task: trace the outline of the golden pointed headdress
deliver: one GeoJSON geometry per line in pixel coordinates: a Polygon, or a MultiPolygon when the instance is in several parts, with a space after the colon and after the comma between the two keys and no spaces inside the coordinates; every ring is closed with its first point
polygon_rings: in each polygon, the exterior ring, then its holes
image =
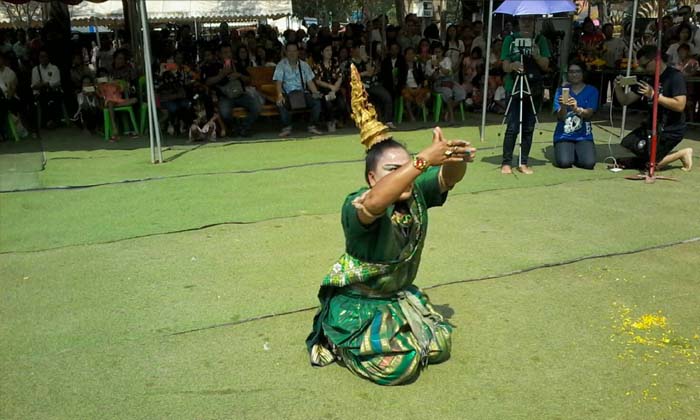
{"type": "Polygon", "coordinates": [[[369,102],[367,93],[361,80],[361,76],[354,64],[351,64],[351,79],[350,83],[351,87],[351,99],[352,117],[360,131],[361,141],[367,151],[374,145],[390,138],[389,128],[378,120],[376,111],[373,105],[369,102]]]}

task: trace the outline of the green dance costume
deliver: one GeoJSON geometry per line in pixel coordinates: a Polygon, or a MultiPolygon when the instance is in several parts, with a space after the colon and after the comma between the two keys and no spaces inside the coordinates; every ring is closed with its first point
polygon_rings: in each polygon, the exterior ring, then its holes
{"type": "Polygon", "coordinates": [[[312,366],[324,366],[338,360],[357,375],[382,385],[398,385],[414,381],[427,363],[439,363],[449,358],[452,328],[432,307],[426,295],[413,285],[419,265],[428,225],[428,208],[443,205],[448,193],[441,193],[438,177],[439,168],[434,167],[419,176],[414,183],[412,198],[405,204],[409,211],[404,214],[396,213],[394,204],[386,209],[384,214],[368,226],[362,225],[358,219],[356,203],[368,189],[363,188],[347,197],[342,209],[342,223],[346,240],[346,251],[323,280],[319,293],[321,307],[314,319],[312,332],[307,340],[312,366]]]}

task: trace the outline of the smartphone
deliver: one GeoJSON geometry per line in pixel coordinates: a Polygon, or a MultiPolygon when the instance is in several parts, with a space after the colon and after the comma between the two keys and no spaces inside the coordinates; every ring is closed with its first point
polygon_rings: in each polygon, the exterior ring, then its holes
{"type": "Polygon", "coordinates": [[[562,88],[562,90],[561,97],[564,103],[568,102],[568,101],[570,97],[570,88],[562,88]]]}
{"type": "Polygon", "coordinates": [[[625,87],[634,85],[638,84],[637,76],[628,76],[623,77],[620,83],[621,86],[625,87]]]}
{"type": "Polygon", "coordinates": [[[93,86],[84,86],[82,90],[86,93],[94,93],[95,91],[95,87],[93,86]]]}
{"type": "Polygon", "coordinates": [[[431,54],[431,60],[434,61],[438,58],[437,57],[434,53],[432,56],[431,54]]]}
{"type": "Polygon", "coordinates": [[[110,80],[106,77],[100,77],[96,78],[96,83],[101,84],[110,82],[108,81],[110,80]]]}

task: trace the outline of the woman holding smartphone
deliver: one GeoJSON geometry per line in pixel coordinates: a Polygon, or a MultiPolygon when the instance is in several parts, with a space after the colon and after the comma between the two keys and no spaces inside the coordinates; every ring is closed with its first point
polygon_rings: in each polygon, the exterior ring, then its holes
{"type": "Polygon", "coordinates": [[[573,63],[569,65],[568,74],[569,83],[557,89],[554,100],[554,110],[558,118],[558,122],[554,134],[555,166],[562,168],[570,168],[574,166],[585,169],[593,169],[596,161],[592,130],[591,118],[597,109],[599,92],[595,87],[583,83],[583,64],[573,63]]]}

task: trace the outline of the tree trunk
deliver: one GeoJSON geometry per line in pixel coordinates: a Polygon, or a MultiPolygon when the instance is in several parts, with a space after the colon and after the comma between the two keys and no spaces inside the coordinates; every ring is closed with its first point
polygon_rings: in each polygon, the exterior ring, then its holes
{"type": "Polygon", "coordinates": [[[406,13],[406,8],[404,2],[404,0],[395,0],[395,7],[396,11],[397,23],[402,26],[406,13]]]}

